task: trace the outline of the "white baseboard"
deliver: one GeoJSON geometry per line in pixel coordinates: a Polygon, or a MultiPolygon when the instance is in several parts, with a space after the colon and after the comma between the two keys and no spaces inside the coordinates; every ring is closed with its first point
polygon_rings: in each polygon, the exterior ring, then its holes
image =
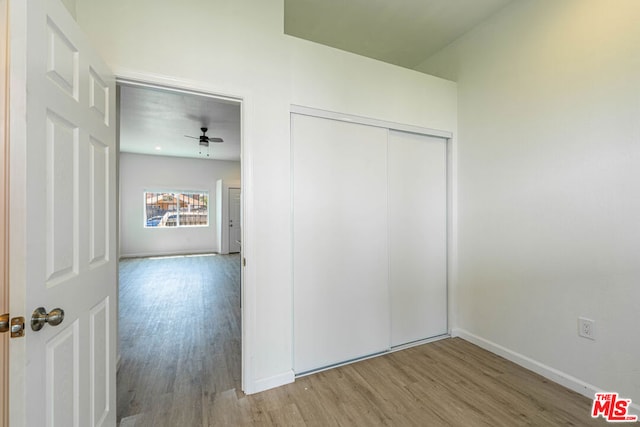
{"type": "Polygon", "coordinates": [[[201,251],[195,251],[161,252],[152,252],[130,253],[122,253],[119,255],[119,259],[139,258],[160,257],[182,256],[189,255],[197,255],[214,254],[218,254],[218,252],[211,250],[203,250],[201,251]]]}
{"type": "MultiPolygon", "coordinates": [[[[613,392],[617,390],[604,390],[570,375],[500,345],[462,329],[458,328],[453,328],[451,332],[452,337],[458,337],[470,342],[484,349],[500,356],[567,388],[572,390],[590,399],[594,399],[595,393],[604,391],[613,392]]],[[[640,404],[632,402],[631,406],[634,415],[640,415],[640,404]]]]}
{"type": "Polygon", "coordinates": [[[461,338],[517,364],[542,376],[589,398],[593,400],[595,392],[601,392],[601,389],[563,372],[509,349],[471,333],[463,329],[452,328],[452,336],[461,338]]]}
{"type": "Polygon", "coordinates": [[[286,372],[266,378],[257,380],[254,382],[252,390],[246,391],[245,390],[246,394],[251,394],[260,392],[277,387],[295,382],[295,376],[292,370],[286,372]]]}

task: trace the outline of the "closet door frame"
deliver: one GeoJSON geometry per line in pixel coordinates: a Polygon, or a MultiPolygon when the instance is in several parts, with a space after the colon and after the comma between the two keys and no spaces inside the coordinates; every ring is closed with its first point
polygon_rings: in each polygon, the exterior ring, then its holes
{"type": "Polygon", "coordinates": [[[447,139],[448,149],[453,139],[453,132],[447,131],[400,123],[365,117],[318,109],[292,104],[290,110],[290,114],[296,114],[305,115],[313,117],[329,119],[377,127],[411,133],[421,134],[429,136],[447,139]]]}
{"type": "MultiPolygon", "coordinates": [[[[448,337],[452,331],[452,324],[456,324],[454,317],[455,285],[456,278],[454,274],[457,257],[457,198],[457,184],[456,180],[457,160],[457,150],[456,143],[453,133],[448,131],[400,123],[319,109],[294,104],[290,105],[290,114],[302,115],[370,126],[387,129],[389,131],[398,131],[429,136],[443,139],[446,146],[446,198],[447,215],[446,232],[446,271],[447,277],[446,281],[447,305],[446,334],[398,346],[392,347],[390,335],[389,340],[389,351],[369,356],[374,357],[379,355],[401,350],[418,345],[448,337]]],[[[294,283],[293,258],[295,254],[291,251],[292,315],[294,311],[293,302],[294,283]]],[[[351,363],[354,359],[328,367],[327,369],[351,363]]],[[[325,369],[318,369],[296,376],[302,376],[325,369]]],[[[293,232],[294,225],[292,221],[291,230],[292,245],[294,237],[293,232]]],[[[294,201],[292,196],[291,203],[291,211],[293,216],[294,201]]],[[[293,178],[293,158],[292,156],[291,165],[293,178]]],[[[294,184],[292,179],[292,195],[294,184]]],[[[295,319],[291,326],[294,327],[295,319]]]]}

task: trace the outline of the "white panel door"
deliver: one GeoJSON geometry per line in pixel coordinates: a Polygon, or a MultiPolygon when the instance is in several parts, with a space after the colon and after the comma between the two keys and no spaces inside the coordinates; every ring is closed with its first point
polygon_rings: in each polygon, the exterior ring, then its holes
{"type": "Polygon", "coordinates": [[[11,369],[16,375],[12,381],[11,419],[15,426],[51,426],[78,427],[115,425],[116,300],[115,173],[116,154],[115,137],[115,82],[111,73],[92,49],[77,25],[59,0],[30,0],[26,2],[12,2],[11,110],[20,116],[11,121],[11,248],[10,264],[12,269],[11,306],[12,315],[22,314],[27,318],[26,337],[11,340],[11,369]],[[28,326],[31,314],[36,307],[44,307],[48,311],[58,307],[65,311],[64,321],[58,326],[45,325],[38,333],[28,326]]]}
{"type": "Polygon", "coordinates": [[[388,130],[379,128],[300,115],[292,113],[293,177],[293,235],[294,339],[294,370],[297,374],[387,350],[389,346],[389,317],[388,290],[386,146],[388,130]]]}
{"type": "Polygon", "coordinates": [[[241,249],[241,190],[238,188],[230,188],[229,191],[229,253],[238,253],[241,249]]]}
{"type": "Polygon", "coordinates": [[[391,345],[396,346],[447,333],[447,202],[446,139],[396,131],[390,131],[388,151],[389,221],[389,260],[391,307],[391,345]]]}

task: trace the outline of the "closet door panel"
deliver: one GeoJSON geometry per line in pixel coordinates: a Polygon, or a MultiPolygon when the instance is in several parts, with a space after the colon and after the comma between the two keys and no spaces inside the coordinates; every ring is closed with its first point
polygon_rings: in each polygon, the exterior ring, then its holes
{"type": "Polygon", "coordinates": [[[447,204],[446,139],[396,131],[390,131],[388,151],[389,219],[389,255],[391,310],[391,345],[396,346],[447,333],[447,204]]]}
{"type": "Polygon", "coordinates": [[[387,130],[368,126],[296,114],[292,114],[293,210],[294,370],[298,374],[387,350],[389,346],[390,324],[388,283],[386,150],[387,146],[387,130]]]}

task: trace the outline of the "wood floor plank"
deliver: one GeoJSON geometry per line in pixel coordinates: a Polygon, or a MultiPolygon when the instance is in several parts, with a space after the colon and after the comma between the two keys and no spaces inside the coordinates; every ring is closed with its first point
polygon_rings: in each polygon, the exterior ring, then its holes
{"type": "Polygon", "coordinates": [[[117,410],[121,427],[282,426],[364,426],[588,426],[607,425],[606,420],[590,418],[591,401],[542,377],[461,339],[446,339],[296,379],[295,383],[247,397],[241,392],[240,283],[240,260],[238,255],[217,256],[123,260],[120,266],[119,333],[122,360],[118,371],[117,410]]]}

